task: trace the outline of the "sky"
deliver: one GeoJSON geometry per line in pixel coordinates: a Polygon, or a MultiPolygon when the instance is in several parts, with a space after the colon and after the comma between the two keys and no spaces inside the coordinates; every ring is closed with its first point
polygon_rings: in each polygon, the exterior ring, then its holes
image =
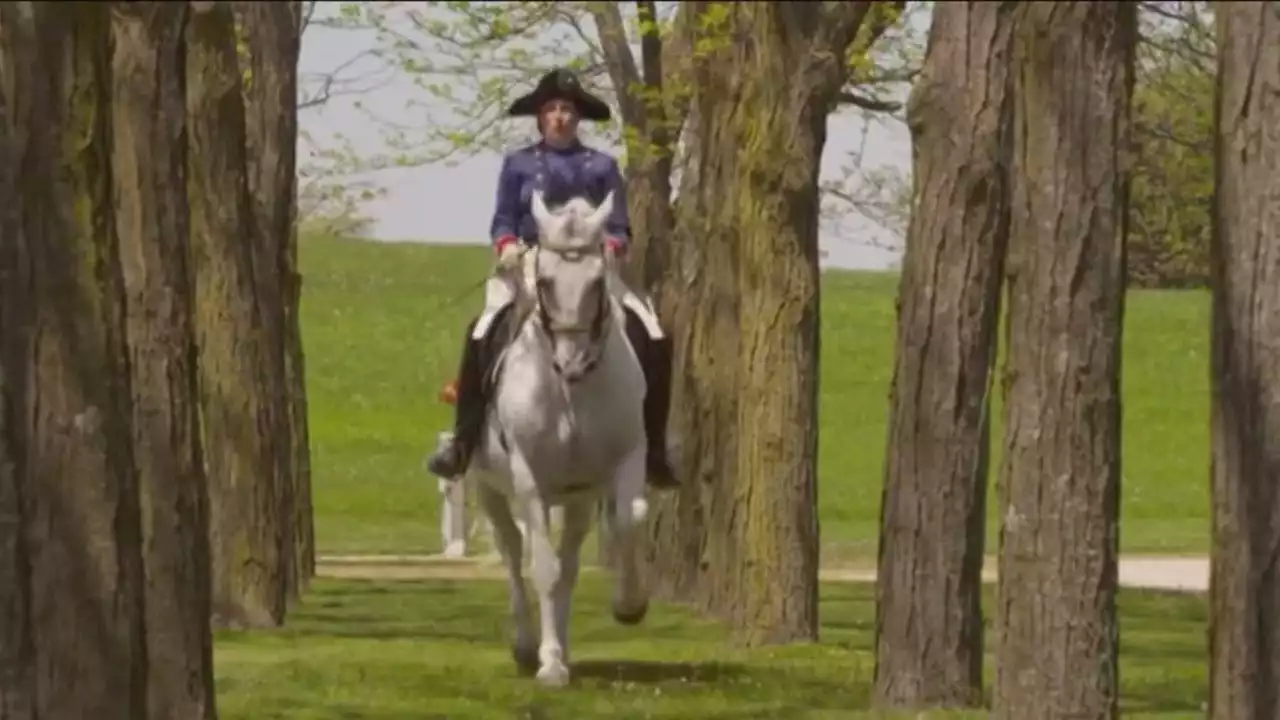
{"type": "MultiPolygon", "coordinates": [[[[493,207],[493,194],[501,160],[499,152],[481,152],[454,165],[437,164],[383,171],[374,178],[386,191],[385,196],[366,204],[363,210],[374,219],[373,238],[384,240],[446,243],[484,243],[493,207]]],[[[450,112],[441,103],[414,86],[407,74],[387,74],[369,92],[337,97],[318,107],[303,109],[299,121],[303,132],[323,142],[337,134],[345,136],[360,153],[375,153],[385,149],[384,133],[369,115],[409,124],[423,114],[405,108],[408,102],[432,102],[427,111],[450,112]]],[[[853,112],[841,112],[830,116],[821,174],[823,181],[841,179],[851,151],[862,150],[864,166],[893,168],[903,173],[909,172],[910,144],[906,127],[892,119],[867,124],[853,112]]],[[[820,241],[827,267],[878,269],[892,267],[899,258],[900,236],[855,213],[845,213],[824,221],[820,241]]],[[[304,35],[299,71],[304,85],[380,45],[373,32],[311,25],[304,35]]],[[[319,3],[318,18],[341,11],[343,2],[319,3]]],[[[300,163],[306,163],[307,146],[300,144],[300,163]]],[[[521,123],[525,119],[510,119],[507,123],[521,123]]]]}

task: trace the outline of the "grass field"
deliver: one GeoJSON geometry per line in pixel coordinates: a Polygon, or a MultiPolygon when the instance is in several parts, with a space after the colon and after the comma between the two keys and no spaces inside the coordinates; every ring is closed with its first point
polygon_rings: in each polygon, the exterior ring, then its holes
{"type": "MultiPolygon", "coordinates": [[[[642,628],[619,628],[608,615],[608,587],[598,573],[586,570],[575,598],[573,636],[575,686],[549,694],[515,673],[505,638],[508,605],[505,583],[488,580],[373,581],[319,579],[281,631],[219,634],[215,661],[222,720],[359,720],[649,718],[721,720],[888,717],[867,712],[874,661],[871,647],[874,610],[870,586],[826,583],[822,590],[822,642],[814,645],[752,650],[731,647],[722,627],[675,606],[655,605],[642,628]]],[[[310,238],[301,247],[305,284],[303,315],[309,379],[317,537],[321,553],[418,553],[438,550],[436,482],[420,469],[422,455],[451,414],[436,398],[438,387],[455,372],[462,328],[479,303],[478,284],[490,262],[484,249],[356,243],[310,238]]],[[[1125,456],[1122,542],[1126,551],[1203,552],[1207,543],[1207,298],[1198,293],[1135,293],[1130,296],[1125,355],[1125,456]]],[[[832,273],[825,278],[822,387],[821,508],[826,559],[866,560],[874,554],[893,337],[895,278],[886,274],[832,273]]],[[[1122,705],[1126,717],[1192,718],[1201,716],[1205,696],[1205,598],[1126,590],[1121,593],[1122,705]]],[[[985,711],[928,717],[987,717],[985,711]]]]}
{"type": "MultiPolygon", "coordinates": [[[[507,600],[505,583],[493,581],[409,583],[322,580],[285,630],[221,635],[215,652],[222,720],[409,720],[647,718],[720,720],[889,717],[867,713],[874,662],[872,651],[873,597],[869,586],[828,584],[822,591],[822,643],[752,651],[729,647],[721,628],[677,607],[655,605],[641,628],[615,626],[608,613],[608,587],[598,575],[584,575],[575,600],[573,643],[574,686],[555,693],[538,690],[531,679],[516,677],[504,635],[507,600]]],[[[1204,667],[1205,605],[1202,598],[1123,591],[1121,597],[1123,639],[1121,644],[1122,710],[1128,718],[1200,718],[1207,693],[1204,667]]],[[[928,717],[987,717],[985,711],[928,717]]],[[[989,662],[985,678],[990,685],[994,675],[989,662]]]]}
{"type": "MultiPolygon", "coordinates": [[[[421,457],[450,419],[450,409],[436,401],[437,389],[455,372],[464,324],[480,305],[479,285],[490,259],[485,248],[348,242],[308,237],[300,249],[304,281],[303,318],[310,392],[317,536],[321,552],[435,552],[438,548],[436,482],[421,470],[421,457]]],[[[1124,446],[1122,547],[1127,552],[1200,553],[1208,548],[1208,297],[1202,292],[1142,292],[1128,295],[1124,361],[1124,446]]],[[[865,558],[874,556],[894,334],[895,276],[882,273],[833,272],[824,278],[820,472],[821,517],[826,557],[865,558]]]]}

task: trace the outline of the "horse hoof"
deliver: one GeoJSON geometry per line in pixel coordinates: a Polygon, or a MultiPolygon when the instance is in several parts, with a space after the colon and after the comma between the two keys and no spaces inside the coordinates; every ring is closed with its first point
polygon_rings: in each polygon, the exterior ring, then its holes
{"type": "Polygon", "coordinates": [[[647,601],[636,608],[630,610],[614,607],[613,612],[613,616],[617,623],[626,626],[633,626],[639,624],[644,620],[647,613],[648,605],[647,601]]]}
{"type": "Polygon", "coordinates": [[[524,647],[517,645],[512,647],[512,655],[517,668],[518,673],[522,676],[532,676],[538,671],[539,665],[538,652],[536,647],[524,647]]]}
{"type": "Polygon", "coordinates": [[[536,675],[536,679],[539,684],[545,687],[558,688],[566,686],[569,682],[570,676],[567,666],[560,664],[547,665],[539,669],[536,675]]]}

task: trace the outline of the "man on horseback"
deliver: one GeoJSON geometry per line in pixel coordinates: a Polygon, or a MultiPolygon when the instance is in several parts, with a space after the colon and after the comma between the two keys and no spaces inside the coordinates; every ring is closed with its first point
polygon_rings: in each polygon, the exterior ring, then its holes
{"type": "MultiPolygon", "coordinates": [[[[624,259],[630,234],[624,186],[616,159],[579,142],[577,130],[580,119],[602,122],[612,117],[607,104],[584,89],[573,72],[560,68],[545,75],[532,92],[513,101],[507,115],[535,117],[542,141],[506,155],[500,173],[490,234],[500,270],[509,270],[519,264],[523,245],[538,243],[538,229],[531,210],[533,193],[540,190],[549,205],[560,205],[575,197],[583,197],[598,205],[612,192],[612,211],[606,222],[606,252],[616,260],[624,259]]],[[[514,297],[504,283],[491,281],[486,288],[486,310],[468,326],[458,382],[453,436],[444,436],[427,463],[429,470],[442,478],[457,478],[465,472],[481,438],[489,403],[488,379],[510,333],[506,329],[514,297]]],[[[646,384],[643,413],[648,446],[646,463],[649,483],[662,489],[677,486],[666,448],[666,428],[670,397],[672,348],[651,306],[629,291],[623,297],[627,337],[642,366],[646,384]]]]}

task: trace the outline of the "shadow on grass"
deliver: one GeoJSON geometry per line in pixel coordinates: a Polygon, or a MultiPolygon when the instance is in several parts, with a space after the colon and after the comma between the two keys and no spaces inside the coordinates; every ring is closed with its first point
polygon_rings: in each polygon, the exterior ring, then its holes
{"type": "Polygon", "coordinates": [[[717,683],[744,679],[751,675],[748,668],[740,664],[717,662],[671,662],[620,660],[590,660],[572,663],[572,674],[575,678],[641,684],[654,684],[679,681],[693,683],[717,683]]]}
{"type": "MultiPolygon", "coordinates": [[[[227,713],[230,720],[296,717],[288,712],[267,716],[264,693],[279,693],[272,707],[293,707],[314,688],[329,687],[324,718],[356,717],[399,720],[406,705],[426,719],[441,711],[452,720],[487,717],[566,718],[610,716],[663,719],[742,720],[783,717],[867,717],[873,668],[874,591],[867,585],[823,585],[822,592],[822,643],[752,650],[735,647],[726,628],[681,606],[661,604],[641,628],[619,627],[609,615],[610,584],[599,578],[584,578],[575,595],[573,629],[575,651],[585,654],[573,664],[574,687],[558,693],[543,692],[531,679],[519,677],[509,660],[509,609],[505,583],[458,580],[408,581],[323,581],[293,610],[287,627],[267,632],[222,634],[220,641],[240,666],[224,665],[221,691],[240,711],[227,713]],[[269,660],[278,669],[273,677],[291,680],[263,687],[255,678],[269,660]]],[[[1207,695],[1204,673],[1206,611],[1203,600],[1175,594],[1121,592],[1122,712],[1158,717],[1197,715],[1207,695]]],[[[994,680],[994,658],[987,652],[986,680],[994,680]]],[[[994,646],[994,630],[987,620],[988,650],[994,646]]],[[[946,717],[978,717],[982,710],[946,717]]],[[[983,606],[990,611],[994,600],[988,592],[983,606]]]]}

